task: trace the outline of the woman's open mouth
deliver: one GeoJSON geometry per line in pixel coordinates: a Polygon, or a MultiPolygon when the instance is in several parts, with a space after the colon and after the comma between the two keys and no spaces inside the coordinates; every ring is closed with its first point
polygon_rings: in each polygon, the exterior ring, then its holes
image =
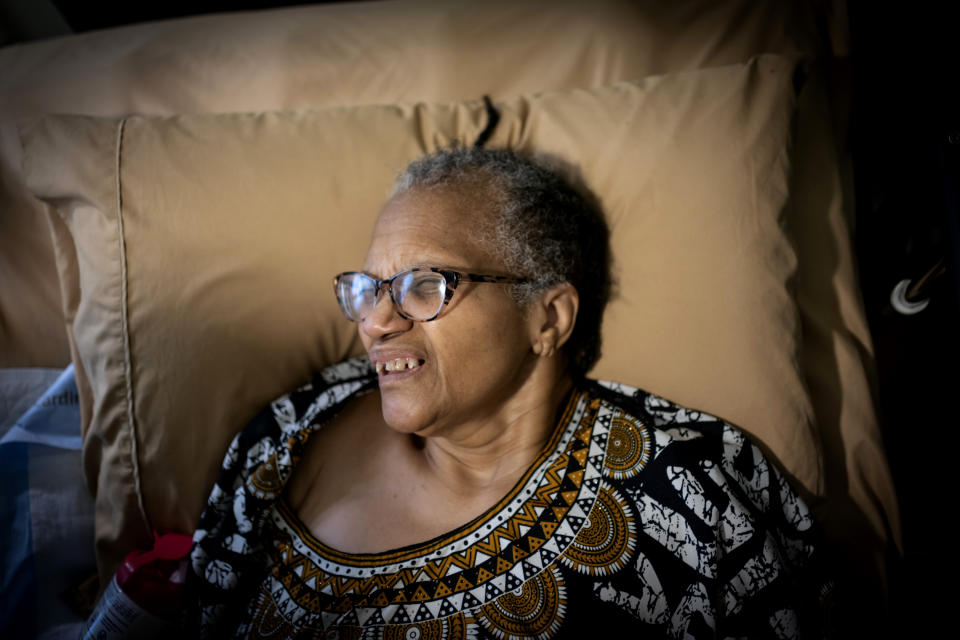
{"type": "Polygon", "coordinates": [[[424,364],[424,360],[408,357],[406,358],[396,358],[376,363],[375,367],[379,376],[389,376],[417,370],[424,364]]]}

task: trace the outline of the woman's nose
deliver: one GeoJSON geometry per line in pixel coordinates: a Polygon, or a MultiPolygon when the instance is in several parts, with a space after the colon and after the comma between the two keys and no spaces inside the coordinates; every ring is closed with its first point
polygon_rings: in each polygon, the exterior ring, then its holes
{"type": "Polygon", "coordinates": [[[388,291],[382,290],[378,296],[373,308],[360,322],[360,330],[369,337],[375,339],[389,334],[401,332],[408,330],[412,327],[413,322],[400,315],[388,291]]]}

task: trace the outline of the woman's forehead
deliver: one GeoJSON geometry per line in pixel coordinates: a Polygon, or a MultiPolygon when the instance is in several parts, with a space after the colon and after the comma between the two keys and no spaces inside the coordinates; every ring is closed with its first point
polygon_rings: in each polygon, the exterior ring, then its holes
{"type": "Polygon", "coordinates": [[[393,197],[386,203],[375,223],[365,267],[405,268],[419,264],[441,264],[445,266],[500,267],[500,261],[487,249],[492,233],[491,205],[479,198],[446,189],[442,190],[412,190],[393,197]]]}

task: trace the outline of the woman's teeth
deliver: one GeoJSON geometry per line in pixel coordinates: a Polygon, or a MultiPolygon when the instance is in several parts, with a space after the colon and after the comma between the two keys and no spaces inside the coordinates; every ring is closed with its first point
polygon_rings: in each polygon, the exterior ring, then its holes
{"type": "Polygon", "coordinates": [[[414,369],[420,366],[419,360],[412,358],[399,358],[384,362],[378,362],[376,365],[376,369],[377,373],[403,371],[403,370],[414,369]]]}

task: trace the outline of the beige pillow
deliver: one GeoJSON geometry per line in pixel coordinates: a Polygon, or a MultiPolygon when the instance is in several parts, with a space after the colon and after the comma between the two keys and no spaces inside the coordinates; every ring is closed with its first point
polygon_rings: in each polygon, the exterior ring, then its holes
{"type": "MultiPolygon", "coordinates": [[[[362,263],[371,226],[397,172],[412,158],[452,142],[471,143],[487,121],[481,101],[439,105],[350,107],[298,112],[113,119],[50,115],[23,125],[24,173],[34,194],[56,206],[63,224],[55,223],[55,245],[76,245],[76,269],[61,269],[64,289],[81,291],[71,318],[81,387],[88,384],[93,401],[85,421],[84,469],[96,495],[98,551],[102,575],[108,575],[125,552],[148,543],[150,528],[191,531],[230,437],[267,401],[304,380],[312,371],[360,350],[353,325],[341,318],[329,285],[331,275],[362,263]]],[[[590,90],[548,92],[502,102],[500,123],[489,145],[555,153],[577,164],[605,206],[611,225],[621,295],[609,308],[604,328],[604,354],[593,375],[638,385],[739,424],[758,437],[803,485],[818,492],[821,482],[819,444],[799,367],[797,310],[789,292],[796,259],[782,227],[788,193],[793,60],[764,55],[750,63],[657,77],[590,90]]]]}
{"type": "Polygon", "coordinates": [[[473,98],[482,94],[513,96],[536,91],[598,86],[653,74],[741,62],[758,53],[816,52],[818,47],[813,16],[823,10],[805,2],[758,3],[753,0],[698,0],[676,3],[659,0],[517,1],[392,0],[384,2],[346,2],[210,15],[131,25],[0,48],[0,283],[0,366],[64,366],[68,357],[60,290],[46,224],[22,179],[15,121],[26,115],[63,112],[112,117],[132,113],[163,115],[186,113],[292,109],[397,102],[444,102],[473,98]]]}

